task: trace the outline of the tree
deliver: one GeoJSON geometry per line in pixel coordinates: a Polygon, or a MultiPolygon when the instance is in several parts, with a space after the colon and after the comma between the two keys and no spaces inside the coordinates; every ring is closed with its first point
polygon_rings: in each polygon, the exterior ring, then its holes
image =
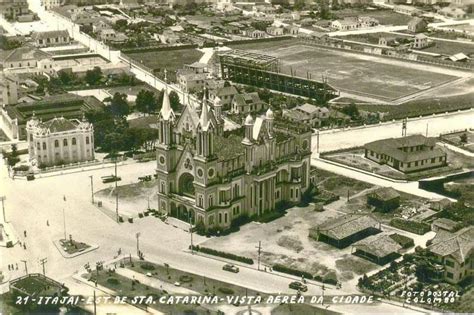
{"type": "Polygon", "coordinates": [[[330,19],[331,14],[330,13],[328,2],[327,0],[321,0],[319,7],[319,15],[321,19],[326,19],[324,20],[330,19]]]}
{"type": "Polygon", "coordinates": [[[340,8],[339,1],[337,0],[332,0],[332,3],[331,8],[334,10],[339,10],[340,8]]]}
{"type": "Polygon", "coordinates": [[[352,103],[349,105],[344,106],[341,110],[341,112],[351,117],[351,119],[355,120],[359,118],[360,114],[357,107],[354,103],[352,103]]]}
{"type": "Polygon", "coordinates": [[[300,10],[304,9],[305,5],[305,0],[295,0],[293,8],[295,10],[300,10]]]}
{"type": "Polygon", "coordinates": [[[110,106],[110,110],[113,116],[117,118],[122,118],[128,115],[130,111],[128,102],[127,101],[127,95],[116,92],[113,96],[111,100],[110,106]]]}
{"type": "Polygon", "coordinates": [[[127,27],[128,23],[126,19],[118,19],[113,26],[113,29],[116,30],[125,30],[127,27]]]}
{"type": "Polygon", "coordinates": [[[11,147],[11,152],[5,156],[7,156],[7,164],[12,167],[16,165],[20,160],[19,156],[18,158],[17,146],[16,144],[12,144],[11,147]]]}
{"type": "Polygon", "coordinates": [[[74,74],[71,71],[61,70],[59,71],[58,72],[58,78],[62,84],[66,85],[70,85],[75,79],[76,78],[74,74]]]}
{"type": "Polygon", "coordinates": [[[468,138],[467,133],[464,133],[460,135],[460,142],[464,144],[466,144],[468,142],[468,138]]]}
{"type": "Polygon", "coordinates": [[[96,66],[91,70],[87,70],[86,73],[85,79],[88,84],[90,85],[94,85],[98,83],[102,78],[103,76],[101,68],[96,66]]]}
{"type": "Polygon", "coordinates": [[[175,91],[171,91],[169,94],[170,104],[171,108],[175,111],[178,110],[178,109],[180,105],[180,100],[178,95],[175,91]]]}
{"type": "Polygon", "coordinates": [[[156,109],[157,107],[157,101],[153,92],[148,90],[143,90],[143,89],[137,94],[136,101],[136,109],[141,112],[144,113],[149,113],[156,109]]]}

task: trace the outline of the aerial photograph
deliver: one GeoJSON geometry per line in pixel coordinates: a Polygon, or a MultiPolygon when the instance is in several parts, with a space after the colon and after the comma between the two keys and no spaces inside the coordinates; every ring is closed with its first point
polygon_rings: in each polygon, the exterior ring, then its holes
{"type": "Polygon", "coordinates": [[[474,0],[0,0],[0,315],[337,315],[474,314],[474,0]]]}

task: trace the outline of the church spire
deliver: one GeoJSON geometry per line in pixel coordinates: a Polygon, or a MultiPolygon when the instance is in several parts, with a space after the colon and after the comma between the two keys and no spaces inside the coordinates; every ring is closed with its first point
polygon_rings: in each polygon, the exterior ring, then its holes
{"type": "Polygon", "coordinates": [[[166,87],[164,93],[163,97],[163,101],[160,113],[163,119],[166,120],[170,120],[170,118],[174,119],[174,113],[171,107],[170,102],[169,96],[167,88],[166,87]]]}

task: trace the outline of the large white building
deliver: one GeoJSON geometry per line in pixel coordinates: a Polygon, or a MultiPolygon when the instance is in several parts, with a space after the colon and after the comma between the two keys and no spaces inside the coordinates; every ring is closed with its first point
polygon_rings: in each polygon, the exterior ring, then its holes
{"type": "Polygon", "coordinates": [[[30,161],[35,161],[39,165],[43,165],[47,166],[93,160],[94,156],[93,125],[84,118],[80,121],[77,119],[55,118],[46,122],[42,122],[34,116],[27,122],[26,131],[27,129],[28,148],[30,161]]]}

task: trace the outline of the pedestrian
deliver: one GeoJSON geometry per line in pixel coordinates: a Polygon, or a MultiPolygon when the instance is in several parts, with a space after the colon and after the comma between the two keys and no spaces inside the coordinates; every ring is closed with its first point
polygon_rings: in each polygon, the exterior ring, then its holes
{"type": "Polygon", "coordinates": [[[23,243],[23,247],[26,251],[26,243],[23,243]]]}
{"type": "Polygon", "coordinates": [[[18,270],[18,263],[16,263],[16,270],[18,270]]]}
{"type": "Polygon", "coordinates": [[[46,225],[49,226],[49,220],[47,220],[46,225]]]}
{"type": "Polygon", "coordinates": [[[24,232],[24,237],[28,236],[27,235],[26,229],[24,232]]]}
{"type": "Polygon", "coordinates": [[[8,269],[10,272],[11,268],[11,265],[9,263],[8,265],[8,269]]]}

